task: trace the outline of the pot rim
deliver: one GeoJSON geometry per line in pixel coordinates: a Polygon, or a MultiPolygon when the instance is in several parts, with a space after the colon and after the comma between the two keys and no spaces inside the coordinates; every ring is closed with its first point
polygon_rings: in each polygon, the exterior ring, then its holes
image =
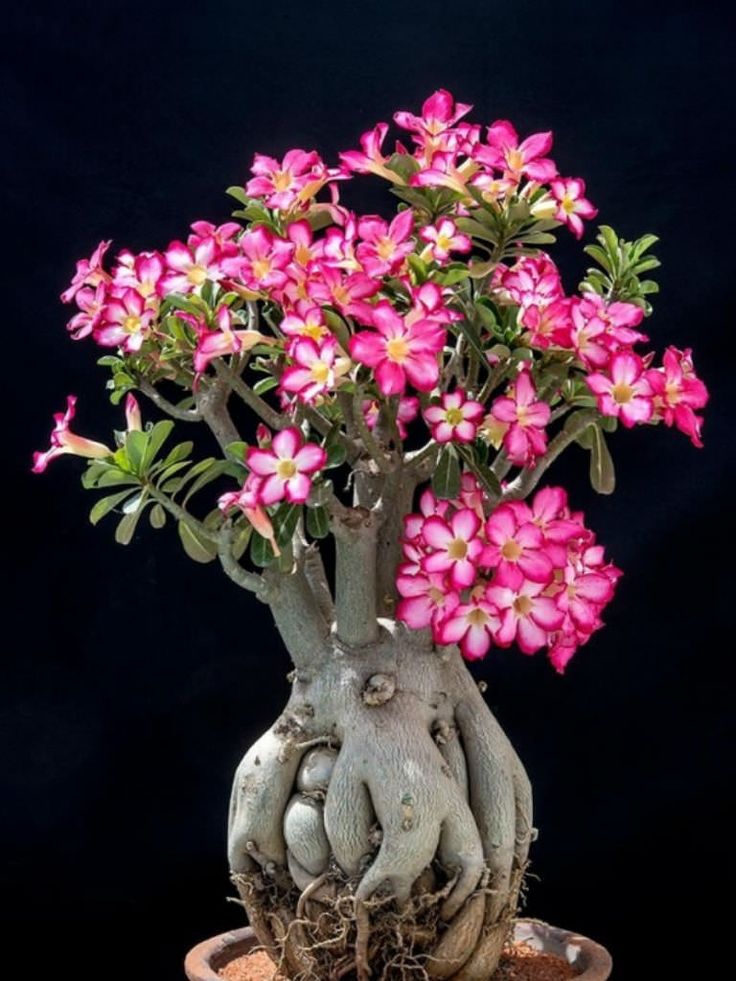
{"type": "MultiPolygon", "coordinates": [[[[572,965],[580,970],[577,976],[580,981],[607,981],[612,969],[612,959],[605,947],[575,932],[555,927],[540,920],[522,918],[515,921],[514,935],[516,940],[523,940],[537,949],[563,957],[572,965]]],[[[222,981],[217,971],[235,958],[248,952],[254,945],[255,935],[251,927],[243,927],[216,936],[200,943],[190,950],[185,959],[184,968],[189,981],[222,981]]]]}

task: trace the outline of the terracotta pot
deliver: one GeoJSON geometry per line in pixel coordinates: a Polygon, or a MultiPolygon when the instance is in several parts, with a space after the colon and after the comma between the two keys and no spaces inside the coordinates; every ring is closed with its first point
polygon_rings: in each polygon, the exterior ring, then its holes
{"type": "MultiPolygon", "coordinates": [[[[612,969],[612,958],[604,947],[580,935],[554,927],[540,921],[521,919],[515,923],[515,939],[529,944],[541,951],[566,958],[577,969],[579,981],[607,981],[612,969]]],[[[246,927],[214,937],[199,944],[190,951],[186,958],[184,968],[189,981],[220,981],[217,971],[234,959],[249,952],[256,944],[255,936],[250,928],[246,927]]]]}

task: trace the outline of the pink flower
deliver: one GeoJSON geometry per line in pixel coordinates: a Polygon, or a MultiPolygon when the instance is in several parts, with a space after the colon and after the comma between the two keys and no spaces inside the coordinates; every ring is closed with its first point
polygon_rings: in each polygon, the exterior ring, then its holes
{"type": "Polygon", "coordinates": [[[459,605],[438,625],[435,636],[437,642],[444,645],[459,644],[463,656],[470,660],[478,660],[486,655],[500,626],[500,620],[496,607],[480,590],[473,592],[469,601],[459,605]]]}
{"type": "Polygon", "coordinates": [[[301,504],[307,500],[312,486],[311,475],[323,467],[328,457],[323,448],[313,443],[305,443],[301,433],[296,427],[289,427],[276,434],[269,449],[249,447],[246,454],[246,463],[253,474],[263,479],[255,492],[258,503],[268,506],[284,499],[292,503],[301,504]]]}
{"type": "Polygon", "coordinates": [[[486,594],[489,601],[493,604],[500,614],[500,626],[495,635],[496,642],[506,647],[515,641],[524,654],[533,654],[548,643],[549,634],[559,629],[564,621],[564,614],[557,606],[553,598],[543,595],[546,588],[545,583],[508,578],[500,569],[493,583],[487,587],[486,594]]]}
{"type": "Polygon", "coordinates": [[[455,222],[449,218],[440,218],[435,225],[426,226],[419,230],[419,237],[428,244],[427,252],[431,258],[442,265],[449,261],[451,251],[466,253],[472,251],[472,241],[469,236],[458,232],[455,222]]]}
{"type": "Polygon", "coordinates": [[[239,276],[248,288],[254,291],[266,291],[274,287],[281,287],[287,282],[287,276],[284,270],[291,260],[294,252],[294,244],[277,237],[269,229],[259,226],[241,236],[239,243],[243,255],[223,260],[223,269],[228,275],[239,276]]]}
{"type": "Polygon", "coordinates": [[[550,407],[546,402],[535,400],[536,391],[528,369],[524,369],[519,374],[514,384],[510,387],[508,395],[497,398],[492,404],[490,414],[493,418],[509,427],[503,437],[503,445],[510,461],[519,466],[531,466],[535,459],[546,451],[546,434],[544,428],[549,421],[551,412],[550,407]]]}
{"type": "Polygon", "coordinates": [[[352,358],[374,369],[377,384],[382,394],[386,396],[403,394],[407,381],[420,391],[430,391],[437,383],[439,376],[438,355],[445,343],[446,330],[430,320],[421,319],[409,324],[396,313],[391,304],[381,300],[372,310],[372,323],[376,330],[359,332],[351,338],[349,347],[352,358]]]}
{"type": "Polygon", "coordinates": [[[442,89],[435,91],[423,104],[421,117],[406,111],[399,111],[394,114],[394,120],[399,127],[417,134],[422,138],[427,137],[434,138],[444,133],[471,110],[473,106],[455,102],[453,97],[447,90],[442,89]]]}
{"type": "Polygon", "coordinates": [[[616,352],[611,358],[608,368],[608,374],[594,373],[586,376],[586,383],[597,397],[598,409],[602,415],[619,418],[623,425],[630,428],[639,423],[649,422],[653,414],[653,392],[641,358],[632,352],[616,352]]]}
{"type": "Polygon", "coordinates": [[[289,348],[289,353],[296,365],[287,368],[281,376],[279,388],[280,392],[295,394],[300,401],[306,404],[313,404],[318,397],[335,389],[341,376],[350,370],[350,362],[347,358],[339,356],[337,341],[332,337],[327,338],[319,345],[310,337],[296,339],[289,348]]]}
{"type": "Polygon", "coordinates": [[[79,260],[76,265],[76,272],[69,287],[62,293],[60,298],[63,303],[69,303],[83,286],[97,287],[100,282],[110,282],[110,276],[103,270],[102,263],[105,255],[112,241],[101,241],[90,258],[79,260]]]}
{"type": "Polygon", "coordinates": [[[320,156],[315,151],[307,152],[300,149],[294,149],[287,152],[282,163],[271,157],[256,153],[251,171],[256,176],[248,181],[245,192],[252,198],[264,197],[267,207],[282,210],[288,210],[297,202],[300,193],[312,181],[321,164],[320,156]]]}
{"type": "Polygon", "coordinates": [[[570,308],[570,299],[562,298],[552,302],[545,306],[529,306],[520,310],[519,321],[527,330],[523,336],[525,341],[531,346],[543,350],[553,347],[568,349],[572,348],[570,308]]]}
{"type": "Polygon", "coordinates": [[[84,287],[78,290],[75,297],[79,312],[73,316],[67,324],[67,329],[75,340],[81,339],[93,333],[99,324],[101,320],[107,298],[109,286],[107,282],[101,282],[94,288],[84,287]]]}
{"type": "Polygon", "coordinates": [[[579,359],[588,367],[602,367],[606,365],[611,354],[622,349],[628,349],[634,344],[648,341],[646,335],[634,329],[643,319],[643,310],[634,304],[623,302],[607,303],[605,299],[597,294],[589,292],[580,297],[571,298],[570,307],[572,324],[571,343],[579,359]]]}
{"type": "Polygon", "coordinates": [[[308,221],[304,220],[299,220],[290,223],[286,230],[287,239],[294,245],[293,260],[297,265],[306,268],[321,256],[323,251],[323,243],[314,241],[313,231],[308,221]]]}
{"type": "Polygon", "coordinates": [[[174,293],[186,294],[200,289],[206,281],[218,282],[223,276],[217,245],[213,238],[205,238],[196,247],[192,248],[180,241],[173,241],[163,255],[169,270],[160,281],[160,291],[165,294],[174,293]]]}
{"type": "Polygon", "coordinates": [[[474,511],[465,508],[457,511],[449,521],[439,516],[428,517],[422,528],[422,537],[425,544],[434,551],[422,561],[422,568],[429,573],[448,573],[450,582],[455,589],[462,589],[472,585],[477,575],[477,564],[484,548],[478,535],[482,522],[474,511]]]}
{"type": "Polygon", "coordinates": [[[51,461],[57,457],[66,454],[71,454],[89,458],[103,458],[112,456],[113,451],[103,444],[73,434],[68,427],[74,417],[77,397],[71,394],[67,398],[67,407],[65,413],[55,413],[53,417],[54,421],[54,427],[50,439],[50,448],[44,452],[34,452],[32,472],[37,473],[44,472],[51,461]]]}
{"type": "Polygon", "coordinates": [[[577,629],[584,632],[592,632],[598,623],[601,609],[612,599],[614,592],[614,584],[609,577],[601,573],[578,568],[572,564],[568,564],[563,573],[563,589],[556,598],[557,607],[569,616],[577,629]]]}
{"type": "Polygon", "coordinates": [[[511,268],[499,263],[493,274],[492,285],[494,292],[498,293],[503,302],[513,302],[525,308],[534,306],[544,308],[555,301],[564,298],[564,292],[559,272],[553,260],[544,252],[537,256],[532,257],[522,256],[511,268]]]}
{"type": "Polygon", "coordinates": [[[448,588],[445,577],[440,574],[434,574],[420,571],[415,574],[406,574],[400,565],[396,580],[397,590],[402,598],[397,605],[396,617],[413,629],[422,629],[429,626],[436,628],[440,620],[457,607],[459,600],[457,592],[448,588]]]}
{"type": "Polygon", "coordinates": [[[362,152],[356,151],[346,151],[339,154],[341,162],[350,170],[357,173],[374,173],[385,177],[391,174],[385,166],[388,160],[382,153],[382,145],[388,130],[388,124],[381,122],[376,125],[373,130],[366,131],[360,138],[362,152]]]}
{"type": "Polygon", "coordinates": [[[115,286],[135,289],[145,299],[154,298],[161,293],[161,281],[164,276],[166,268],[163,256],[157,252],[144,252],[136,255],[124,250],[118,257],[118,264],[113,273],[113,278],[115,286]]]}
{"type": "Polygon", "coordinates": [[[136,353],[151,332],[151,324],[156,315],[155,311],[147,307],[145,300],[137,290],[130,288],[116,289],[104,307],[99,324],[94,331],[94,339],[99,345],[111,347],[119,346],[127,353],[136,353]]]}
{"type": "Polygon", "coordinates": [[[703,418],[697,415],[694,410],[703,408],[708,401],[709,393],[704,383],[694,373],[690,348],[681,351],[671,346],[665,350],[662,368],[646,371],[646,377],[653,394],[653,402],[656,416],[664,421],[667,426],[674,425],[688,436],[696,447],[703,447],[700,434],[703,418]]]}
{"type": "Polygon", "coordinates": [[[408,208],[401,212],[388,224],[379,216],[368,216],[361,218],[358,224],[358,233],[363,241],[357,247],[356,256],[368,276],[375,277],[397,273],[407,256],[414,251],[414,243],[411,237],[414,219],[412,210],[408,208]]]}
{"type": "Polygon", "coordinates": [[[475,148],[473,156],[476,161],[490,167],[503,171],[504,175],[518,182],[523,175],[540,183],[547,182],[557,176],[557,169],[553,161],[544,157],[552,147],[553,136],[551,132],[537,133],[527,138],[520,145],[518,135],[512,124],[505,120],[498,120],[489,127],[487,133],[488,146],[480,145],[475,148]]]}
{"type": "Polygon", "coordinates": [[[242,230],[242,226],[236,222],[227,222],[219,226],[207,221],[199,220],[191,224],[192,231],[187,239],[187,245],[194,250],[206,241],[210,239],[214,241],[218,254],[222,257],[237,255],[238,251],[237,238],[242,230]]]}
{"type": "Polygon", "coordinates": [[[313,306],[307,301],[302,301],[297,307],[296,311],[285,316],[281,322],[280,328],[284,334],[291,338],[307,337],[318,343],[330,335],[330,331],[326,324],[322,310],[318,306],[313,306]]]}
{"type": "Polygon", "coordinates": [[[483,567],[496,568],[498,575],[503,575],[507,583],[519,583],[525,578],[538,583],[549,584],[552,578],[554,566],[545,549],[544,535],[538,526],[533,523],[533,514],[526,504],[519,502],[501,504],[486,521],[485,532],[488,544],[484,550],[480,563],[483,567]]]}
{"type": "Polygon", "coordinates": [[[373,308],[364,299],[374,295],[380,289],[380,283],[360,271],[346,276],[342,270],[322,264],[318,278],[308,284],[307,289],[311,299],[322,304],[334,304],[342,314],[370,320],[373,308]]]}
{"type": "Polygon", "coordinates": [[[585,191],[585,182],[578,178],[566,178],[552,181],[550,186],[552,194],[558,203],[558,208],[555,218],[567,225],[579,240],[582,236],[584,229],[582,218],[591,219],[596,217],[598,210],[584,197],[585,191]]]}
{"type": "Polygon", "coordinates": [[[270,542],[274,554],[277,558],[281,553],[277,543],[273,526],[267,513],[259,502],[258,492],[263,481],[253,474],[249,474],[241,491],[228,492],[220,496],[218,500],[218,508],[226,515],[234,508],[239,508],[257,533],[270,542]]]}
{"type": "Polygon", "coordinates": [[[464,392],[459,389],[453,392],[446,392],[441,395],[439,404],[429,406],[424,412],[424,418],[430,427],[433,439],[439,443],[455,442],[466,443],[472,442],[476,437],[479,423],[484,413],[484,408],[479,402],[467,399],[464,392]]]}
{"type": "MultiPolygon", "coordinates": [[[[399,400],[396,423],[399,435],[402,440],[406,438],[407,434],[406,426],[417,417],[419,409],[419,399],[411,396],[401,396],[399,400]]],[[[380,407],[377,401],[369,399],[362,402],[362,410],[368,428],[372,430],[376,426],[380,411],[380,407]]]]}
{"type": "Polygon", "coordinates": [[[125,407],[126,426],[127,432],[136,431],[142,431],[142,420],[140,408],[138,401],[132,393],[126,394],[125,407]]]}
{"type": "MultiPolygon", "coordinates": [[[[259,343],[271,344],[275,342],[257,331],[248,329],[233,329],[233,320],[231,310],[225,305],[220,305],[216,310],[214,319],[218,329],[213,331],[206,329],[203,324],[195,325],[199,331],[199,337],[193,360],[196,373],[199,375],[205,371],[212,360],[216,358],[247,351],[259,343]]],[[[188,315],[183,315],[182,319],[190,320],[188,315]]]]}

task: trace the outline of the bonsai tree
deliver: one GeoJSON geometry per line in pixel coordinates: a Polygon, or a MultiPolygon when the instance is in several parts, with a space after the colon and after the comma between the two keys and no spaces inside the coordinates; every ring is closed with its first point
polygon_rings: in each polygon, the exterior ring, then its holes
{"type": "Polygon", "coordinates": [[[195,221],[188,237],[159,252],[122,252],[109,264],[107,240],[79,264],[63,302],[77,304],[69,334],[101,347],[112,403],[125,402],[126,428],[104,444],[73,433],[74,395],[56,417],[49,450],[34,456],[36,472],[62,453],[86,457],[83,487],[102,492],[89,513],[92,523],[115,514],[117,543],[130,544],[144,514],[155,530],[173,522],[186,552],[196,562],[217,562],[233,584],[269,606],[293,665],[291,698],[276,722],[247,752],[235,775],[228,821],[231,873],[256,935],[288,978],[415,977],[484,981],[492,976],[517,907],[533,829],[531,787],[521,763],[463,663],[511,646],[530,656],[543,650],[558,673],[598,630],[620,574],[561,487],[542,483],[562,451],[576,443],[588,452],[592,485],[602,495],[614,491],[614,470],[606,439],[616,428],[660,424],[681,429],[698,447],[706,388],[696,376],[690,351],[668,347],[658,364],[640,327],[651,310],[654,235],[625,242],[607,225],[584,250],[593,261],[576,293],[568,294],[547,248],[563,225],[581,239],[584,221],[597,215],[581,179],[558,176],[549,132],[521,139],[507,120],[483,127],[465,120],[471,109],[441,89],[425,101],[420,114],[395,113],[404,141],[387,148],[388,124],[379,123],[331,167],[314,151],[290,150],[281,161],[257,153],[246,185],[228,188],[239,207],[224,226],[195,221]],[[357,174],[378,177],[399,202],[392,218],[354,213],[340,198],[357,174]],[[174,441],[173,426],[210,430],[220,450],[208,456],[208,439],[174,441]],[[134,390],[168,418],[144,423],[134,390]]]}

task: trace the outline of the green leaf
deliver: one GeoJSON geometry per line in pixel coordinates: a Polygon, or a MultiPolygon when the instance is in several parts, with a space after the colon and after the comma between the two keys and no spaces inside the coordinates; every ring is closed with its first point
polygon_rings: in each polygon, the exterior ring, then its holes
{"type": "Polygon", "coordinates": [[[284,501],[278,508],[272,519],[272,523],[274,528],[276,541],[280,548],[284,548],[290,543],[296,529],[301,513],[302,505],[292,504],[284,501]]]}
{"type": "Polygon", "coordinates": [[[523,234],[515,238],[515,241],[519,241],[531,245],[554,244],[557,240],[555,235],[547,232],[535,231],[529,233],[523,234]]]}
{"type": "Polygon", "coordinates": [[[327,435],[323,447],[327,454],[327,460],[324,469],[332,469],[343,465],[347,457],[347,451],[341,439],[341,425],[338,421],[330,430],[327,435]]]}
{"type": "Polygon", "coordinates": [[[306,517],[306,525],[309,535],[316,539],[326,538],[329,533],[329,517],[326,509],[322,506],[318,506],[311,508],[307,508],[306,517]]]}
{"type": "Polygon", "coordinates": [[[502,493],[501,487],[497,477],[485,466],[478,461],[472,448],[460,445],[458,449],[459,454],[468,467],[473,473],[487,493],[492,497],[500,497],[502,493]]]}
{"type": "Polygon", "coordinates": [[[125,515],[119,523],[116,529],[115,536],[115,540],[118,544],[127,545],[131,542],[140,518],[145,508],[140,507],[133,511],[125,515]]]}
{"type": "Polygon", "coordinates": [[[262,395],[275,388],[278,384],[278,379],[272,376],[268,376],[258,381],[253,387],[253,390],[256,395],[262,395]]]}
{"type": "Polygon", "coordinates": [[[101,498],[94,504],[89,514],[89,519],[92,525],[96,525],[101,519],[123,501],[130,496],[131,490],[127,489],[121,492],[101,498]]]}
{"type": "Polygon", "coordinates": [[[126,434],[125,448],[131,468],[134,473],[139,475],[143,473],[143,464],[148,446],[149,440],[149,434],[141,431],[132,431],[126,434]]]}
{"type": "Polygon", "coordinates": [[[165,526],[167,518],[166,512],[162,505],[157,502],[151,509],[149,516],[149,520],[152,527],[157,530],[162,528],[165,526]]]}
{"type": "Polygon", "coordinates": [[[178,532],[183,547],[186,553],[190,558],[199,563],[204,564],[211,562],[216,558],[217,552],[216,546],[205,539],[188,524],[180,520],[178,524],[178,532]]]}
{"type": "Polygon", "coordinates": [[[338,312],[326,306],[323,310],[325,321],[330,330],[336,337],[343,348],[347,350],[350,338],[350,331],[346,322],[338,312]]]}
{"type": "MultiPolygon", "coordinates": [[[[207,485],[225,474],[230,466],[230,462],[226,460],[219,460],[210,462],[207,468],[201,468],[202,471],[191,486],[186,495],[183,502],[184,506],[199,491],[207,485]]],[[[187,480],[192,476],[191,471],[187,478],[187,480]]]]}
{"type": "Polygon", "coordinates": [[[440,273],[435,274],[433,279],[445,286],[451,286],[463,281],[469,277],[469,273],[467,267],[450,268],[440,273]]]}
{"type": "Polygon", "coordinates": [[[238,440],[230,443],[225,447],[225,451],[228,457],[239,463],[243,463],[245,459],[245,455],[248,445],[246,442],[238,440]]]}
{"type": "Polygon", "coordinates": [[[164,469],[188,457],[193,449],[193,443],[190,441],[185,441],[175,446],[168,454],[162,463],[164,469]]]}
{"type": "Polygon", "coordinates": [[[428,278],[428,271],[426,263],[416,254],[407,255],[407,261],[413,273],[418,284],[422,284],[426,282],[428,278]]]}
{"type": "Polygon", "coordinates": [[[147,434],[148,440],[148,444],[142,462],[142,472],[146,472],[155,460],[162,446],[175,426],[173,420],[163,420],[156,423],[147,434]]]}
{"type": "Polygon", "coordinates": [[[488,275],[496,267],[497,263],[489,260],[489,261],[480,262],[476,261],[472,262],[469,267],[469,276],[473,279],[481,279],[488,275]]]}
{"type": "Polygon", "coordinates": [[[270,542],[259,534],[254,530],[251,537],[250,544],[250,557],[254,564],[262,568],[267,567],[273,563],[275,556],[272,548],[270,542]]]}
{"type": "Polygon", "coordinates": [[[250,200],[244,188],[239,186],[231,186],[227,188],[225,193],[232,197],[245,207],[249,204],[250,200]]]}
{"type": "Polygon", "coordinates": [[[460,320],[451,325],[454,332],[462,334],[465,338],[473,351],[483,364],[487,363],[484,349],[473,326],[467,320],[460,320]]]}
{"type": "Polygon", "coordinates": [[[138,478],[128,473],[123,472],[116,468],[112,468],[100,476],[96,483],[97,488],[125,485],[138,485],[141,483],[138,478]]]}
{"type": "Polygon", "coordinates": [[[499,236],[496,230],[481,222],[472,218],[458,218],[455,223],[459,230],[473,237],[489,242],[494,245],[498,243],[499,236]]]}
{"type": "Polygon", "coordinates": [[[460,483],[461,475],[459,459],[453,447],[448,445],[442,449],[436,468],[432,477],[432,489],[438,498],[451,500],[457,498],[460,490],[460,483]]]}
{"type": "Polygon", "coordinates": [[[600,494],[612,494],[615,488],[615,474],[613,462],[603,434],[597,426],[593,426],[593,444],[591,449],[590,468],[590,479],[593,489],[600,494]]]}

